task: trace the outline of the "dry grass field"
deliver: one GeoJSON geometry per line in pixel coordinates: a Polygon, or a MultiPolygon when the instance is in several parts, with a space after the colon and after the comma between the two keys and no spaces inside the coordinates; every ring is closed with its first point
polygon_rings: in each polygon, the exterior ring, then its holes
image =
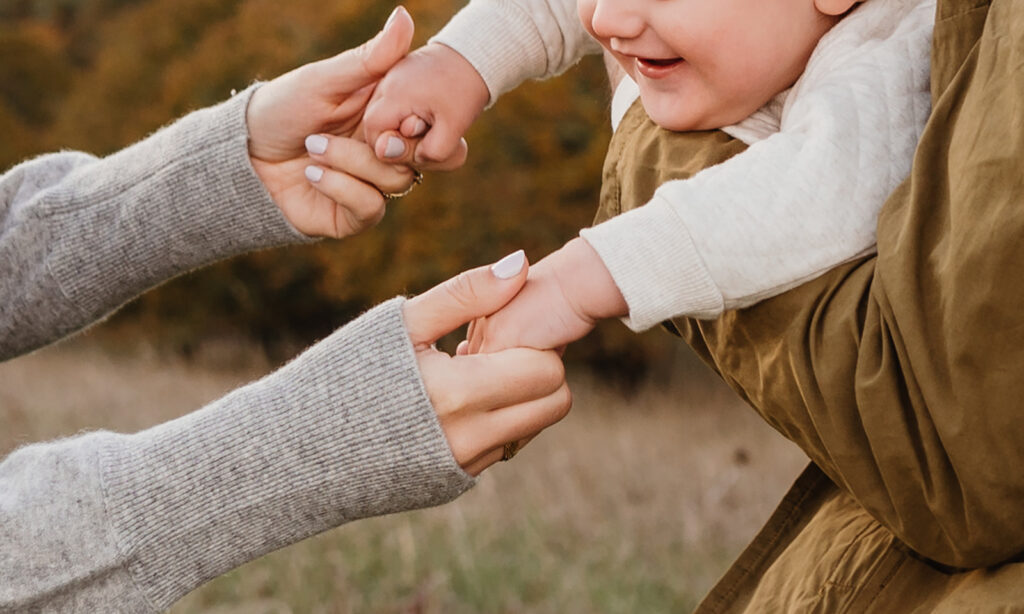
{"type": "MultiPolygon", "coordinates": [[[[177,604],[173,612],[278,614],[283,613],[650,613],[686,611],[696,603],[769,514],[804,462],[801,452],[773,432],[702,367],[688,363],[670,383],[647,382],[628,395],[608,387],[583,372],[572,375],[576,406],[568,418],[537,439],[513,461],[486,472],[476,488],[452,504],[434,509],[359,522],[269,555],[205,586],[177,604]]],[[[229,345],[209,348],[189,362],[163,357],[144,346],[121,348],[87,337],[0,365],[0,454],[20,444],[97,428],[133,431],[193,409],[269,369],[244,348],[229,345]]]]}

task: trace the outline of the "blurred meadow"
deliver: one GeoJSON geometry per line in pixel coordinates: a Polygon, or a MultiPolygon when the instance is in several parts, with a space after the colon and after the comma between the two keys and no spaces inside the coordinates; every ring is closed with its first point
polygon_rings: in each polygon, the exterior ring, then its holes
{"type": "MultiPolygon", "coordinates": [[[[802,454],[765,425],[680,342],[657,330],[638,337],[611,321],[567,352],[575,399],[574,411],[511,462],[489,471],[471,492],[449,506],[355,523],[266,557],[207,585],[177,605],[174,612],[617,613],[686,611],[696,603],[765,519],[804,463],[802,454]]],[[[432,174],[412,195],[392,205],[379,227],[349,239],[244,256],[179,278],[133,302],[106,323],[68,342],[0,365],[0,456],[22,444],[99,428],[131,432],[187,412],[266,372],[371,305],[397,294],[419,292],[456,273],[524,247],[533,261],[556,249],[590,221],[596,207],[603,156],[609,139],[607,87],[601,63],[592,57],[559,79],[523,85],[486,112],[469,133],[470,159],[464,169],[447,175],[432,174]]],[[[2,0],[0,12],[0,170],[47,150],[79,149],[104,156],[194,109],[215,103],[255,81],[359,44],[373,34],[394,7],[393,3],[245,0],[2,0]]],[[[407,0],[421,43],[462,5],[458,0],[407,0]]]]}
{"type": "MultiPolygon", "coordinates": [[[[262,614],[306,613],[459,614],[622,614],[690,611],[761,525],[805,462],[802,453],[763,423],[728,388],[684,353],[675,359],[680,373],[668,380],[646,379],[627,393],[584,370],[569,374],[575,400],[571,415],[533,441],[514,460],[486,471],[475,488],[448,506],[356,522],[261,558],[199,589],[176,605],[173,613],[262,614]]],[[[265,372],[270,366],[243,345],[222,344],[206,348],[190,359],[167,355],[143,342],[130,347],[92,333],[0,365],[0,456],[21,444],[98,428],[132,431],[178,416],[265,372]]]]}

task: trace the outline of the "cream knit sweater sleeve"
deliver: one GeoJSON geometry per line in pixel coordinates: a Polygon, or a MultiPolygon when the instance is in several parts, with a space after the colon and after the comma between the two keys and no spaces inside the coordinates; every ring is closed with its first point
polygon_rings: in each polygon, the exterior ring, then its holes
{"type": "MultiPolygon", "coordinates": [[[[929,57],[935,0],[869,0],[822,39],[802,77],[787,96],[778,132],[752,145],[748,151],[689,180],[669,182],[659,188],[650,204],[580,233],[595,247],[626,299],[630,311],[626,324],[639,331],[673,316],[715,317],[726,309],[744,307],[816,277],[833,266],[874,251],[877,210],[909,171],[913,152],[929,112],[929,57]]],[[[448,45],[466,57],[483,76],[493,100],[528,78],[546,78],[565,70],[584,54],[601,49],[582,29],[572,0],[472,0],[433,40],[448,45]]]]}
{"type": "Polygon", "coordinates": [[[935,0],[871,0],[855,10],[821,40],[804,73],[785,100],[779,131],[750,146],[745,152],[690,179],[660,185],[650,203],[580,233],[597,250],[630,307],[626,325],[641,331],[673,316],[715,317],[726,309],[741,308],[810,280],[836,265],[873,252],[878,212],[886,199],[908,174],[916,145],[930,110],[929,59],[935,0]]]}
{"type": "Polygon", "coordinates": [[[601,48],[584,30],[578,17],[575,0],[471,0],[431,41],[445,44],[458,52],[470,62],[483,78],[489,89],[492,104],[501,95],[529,79],[542,79],[562,73],[587,54],[600,52],[601,48]]]}

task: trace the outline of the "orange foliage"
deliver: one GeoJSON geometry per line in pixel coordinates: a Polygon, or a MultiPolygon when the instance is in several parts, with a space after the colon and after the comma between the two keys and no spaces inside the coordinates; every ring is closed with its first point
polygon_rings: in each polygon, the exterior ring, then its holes
{"type": "MultiPolygon", "coordinates": [[[[120,316],[156,323],[186,344],[189,340],[223,332],[245,332],[274,347],[279,341],[316,338],[376,302],[399,293],[416,293],[462,270],[494,260],[521,247],[536,261],[566,241],[591,220],[597,201],[602,160],[609,136],[607,124],[608,94],[601,65],[593,59],[555,81],[526,84],[483,115],[468,135],[472,154],[466,168],[451,174],[432,174],[412,195],[392,205],[382,225],[353,239],[246,256],[180,279],[140,299],[120,316]]],[[[5,136],[0,161],[9,164],[44,147],[82,149],[102,155],[121,148],[190,110],[223,100],[231,90],[362,43],[378,30],[394,6],[382,3],[251,0],[97,0],[67,5],[62,13],[33,0],[7,31],[0,31],[0,74],[64,75],[64,79],[27,79],[23,89],[0,91],[0,128],[5,136]],[[52,108],[40,117],[28,117],[18,100],[50,100],[52,108]],[[21,45],[22,54],[1,53],[5,45],[21,45]]],[[[579,357],[641,367],[651,354],[637,351],[619,325],[603,329],[577,352],[579,357]]],[[[405,4],[417,21],[419,43],[443,25],[461,3],[454,1],[410,0],[405,4]]]]}

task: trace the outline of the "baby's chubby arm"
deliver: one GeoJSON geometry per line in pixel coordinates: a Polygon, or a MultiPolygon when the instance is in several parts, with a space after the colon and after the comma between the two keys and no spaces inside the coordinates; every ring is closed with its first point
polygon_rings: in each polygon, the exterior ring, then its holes
{"type": "Polygon", "coordinates": [[[479,114],[501,95],[529,79],[542,79],[562,73],[586,54],[599,52],[601,47],[584,31],[577,15],[575,0],[473,0],[452,19],[428,44],[412,53],[382,80],[367,110],[364,127],[366,141],[374,145],[378,156],[389,161],[410,162],[421,168],[453,168],[464,162],[466,149],[462,137],[479,114]],[[413,153],[399,134],[409,139],[423,137],[413,153]]]}
{"type": "Polygon", "coordinates": [[[726,310],[745,308],[817,277],[837,265],[873,253],[879,209],[907,175],[930,108],[929,59],[935,8],[933,0],[912,0],[908,2],[864,3],[821,40],[801,78],[787,96],[779,130],[725,163],[707,169],[690,178],[662,183],[647,204],[580,232],[601,256],[630,306],[627,326],[639,332],[675,316],[716,318],[726,310]]]}
{"type": "Polygon", "coordinates": [[[583,337],[591,331],[599,320],[627,315],[628,307],[613,279],[596,251],[583,238],[576,238],[531,267],[526,284],[516,297],[497,313],[471,322],[466,342],[460,344],[459,353],[493,352],[514,347],[527,347],[541,349],[558,349],[583,337]]]}

